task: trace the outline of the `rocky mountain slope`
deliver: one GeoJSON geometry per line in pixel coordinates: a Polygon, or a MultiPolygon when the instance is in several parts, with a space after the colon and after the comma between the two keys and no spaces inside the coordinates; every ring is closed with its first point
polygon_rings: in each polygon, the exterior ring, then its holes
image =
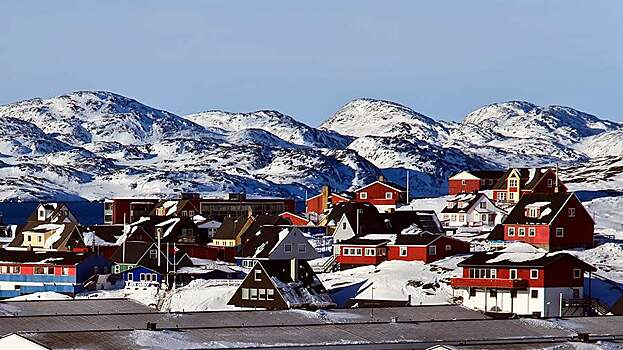
{"type": "MultiPolygon", "coordinates": [[[[460,123],[437,121],[393,102],[369,99],[354,100],[344,106],[317,129],[276,111],[260,111],[248,113],[209,111],[183,117],[147,106],[129,98],[103,91],[82,91],[48,99],[33,99],[0,106],[0,199],[98,199],[111,196],[170,195],[180,191],[193,191],[215,195],[231,191],[245,191],[251,195],[304,197],[305,193],[313,193],[326,183],[339,190],[353,189],[382,175],[404,184],[408,173],[412,195],[438,195],[446,191],[446,179],[450,174],[468,168],[487,168],[532,165],[561,165],[593,164],[590,171],[599,172],[603,156],[620,157],[623,132],[620,125],[567,107],[541,107],[525,102],[508,102],[487,106],[471,113],[460,123]]],[[[608,178],[610,171],[599,176],[608,178]]]]}

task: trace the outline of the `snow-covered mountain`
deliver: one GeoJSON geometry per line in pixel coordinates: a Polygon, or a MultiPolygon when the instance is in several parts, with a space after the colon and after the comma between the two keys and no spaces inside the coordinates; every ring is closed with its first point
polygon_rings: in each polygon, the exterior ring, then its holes
{"type": "Polygon", "coordinates": [[[326,148],[344,148],[351,142],[351,138],[339,134],[335,132],[315,129],[311,127],[277,111],[264,110],[250,113],[232,113],[220,111],[208,111],[196,114],[185,116],[185,118],[198,124],[208,128],[216,128],[231,132],[253,129],[263,130],[276,136],[281,139],[294,144],[313,147],[326,148]]]}
{"type": "Polygon", "coordinates": [[[487,106],[471,113],[460,123],[438,121],[399,104],[382,100],[358,99],[345,105],[317,129],[276,111],[259,111],[250,113],[204,112],[183,117],[144,105],[135,100],[108,92],[81,91],[49,99],[33,99],[0,106],[0,199],[98,199],[112,196],[171,195],[180,191],[193,191],[214,195],[232,191],[246,191],[249,195],[299,197],[317,191],[326,183],[339,190],[348,190],[372,181],[382,174],[393,181],[404,184],[408,171],[412,195],[437,195],[445,192],[447,176],[463,169],[552,164],[575,165],[567,177],[587,181],[581,164],[586,163],[590,173],[606,182],[617,169],[623,143],[623,133],[620,125],[567,107],[540,107],[524,102],[508,102],[487,106]]]}

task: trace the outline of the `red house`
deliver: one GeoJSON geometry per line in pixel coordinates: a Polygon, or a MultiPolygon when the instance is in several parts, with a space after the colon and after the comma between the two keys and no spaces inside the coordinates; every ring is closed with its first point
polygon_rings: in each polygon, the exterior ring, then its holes
{"type": "Polygon", "coordinates": [[[375,206],[379,212],[385,212],[394,210],[401,203],[407,203],[406,190],[407,189],[397,184],[386,181],[382,175],[379,180],[355,190],[355,201],[369,203],[375,206]]]}
{"type": "Polygon", "coordinates": [[[567,253],[543,253],[535,250],[522,252],[510,251],[476,253],[457,265],[463,268],[462,277],[452,278],[451,282],[455,297],[462,299],[463,306],[487,312],[505,313],[551,317],[563,316],[563,306],[560,301],[572,299],[580,299],[584,297],[583,285],[585,272],[595,271],[594,267],[567,253]]]}
{"type": "Polygon", "coordinates": [[[396,240],[388,245],[387,258],[389,260],[421,261],[428,263],[450,256],[460,254],[465,254],[470,252],[470,243],[445,236],[422,233],[420,234],[402,234],[398,236],[396,240]]]}
{"type": "Polygon", "coordinates": [[[560,180],[557,175],[557,170],[554,168],[511,168],[500,178],[493,188],[493,200],[512,203],[517,203],[523,194],[530,193],[545,193],[566,192],[567,188],[560,180]]]}
{"type": "Polygon", "coordinates": [[[504,241],[521,241],[550,250],[556,250],[581,247],[589,247],[593,245],[594,225],[594,220],[579,200],[574,193],[525,193],[503,223],[504,229],[504,241]]]}
{"type": "Polygon", "coordinates": [[[289,221],[292,225],[299,226],[305,226],[309,224],[310,224],[310,220],[303,216],[290,212],[286,212],[279,214],[279,216],[289,221]]]}
{"type": "Polygon", "coordinates": [[[339,203],[349,202],[352,201],[352,196],[347,193],[332,193],[329,186],[323,186],[321,192],[321,193],[307,199],[306,202],[306,213],[322,214],[328,209],[339,203]]]}
{"type": "Polygon", "coordinates": [[[340,242],[337,249],[338,253],[336,258],[341,270],[364,265],[377,265],[386,260],[420,261],[427,263],[435,261],[452,255],[469,253],[470,249],[469,243],[441,235],[432,234],[424,231],[408,232],[409,229],[400,234],[370,234],[360,238],[356,237],[340,242]]]}
{"type": "Polygon", "coordinates": [[[448,193],[451,195],[462,193],[469,193],[492,189],[497,182],[506,172],[502,170],[474,170],[470,171],[463,171],[454,175],[448,179],[448,193]]]}

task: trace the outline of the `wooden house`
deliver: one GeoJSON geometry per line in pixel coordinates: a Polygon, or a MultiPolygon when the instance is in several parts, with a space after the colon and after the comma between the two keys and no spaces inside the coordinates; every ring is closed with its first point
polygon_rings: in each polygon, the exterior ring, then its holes
{"type": "Polygon", "coordinates": [[[452,176],[448,180],[448,194],[453,195],[464,193],[470,193],[493,189],[494,186],[505,173],[503,170],[469,170],[460,172],[452,176]]]}
{"type": "Polygon", "coordinates": [[[504,210],[500,208],[484,194],[475,192],[476,193],[461,193],[447,200],[446,205],[441,212],[441,219],[444,227],[475,227],[488,226],[492,227],[502,222],[507,214],[504,210]]]}
{"type": "Polygon", "coordinates": [[[407,203],[406,192],[406,188],[402,186],[385,180],[382,175],[379,180],[355,190],[355,196],[354,200],[357,202],[369,203],[375,206],[379,212],[386,212],[394,210],[400,205],[407,203]]]}
{"type": "Polygon", "coordinates": [[[566,192],[567,188],[559,179],[556,168],[511,168],[500,178],[493,188],[493,200],[501,202],[506,202],[514,204],[518,202],[522,195],[529,193],[545,193],[566,192]]]}

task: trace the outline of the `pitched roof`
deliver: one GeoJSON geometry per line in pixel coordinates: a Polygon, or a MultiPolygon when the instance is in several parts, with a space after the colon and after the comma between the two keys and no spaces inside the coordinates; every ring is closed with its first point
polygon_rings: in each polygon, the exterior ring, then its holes
{"type": "Polygon", "coordinates": [[[246,242],[259,232],[262,227],[267,225],[271,226],[280,225],[290,225],[289,220],[277,215],[257,215],[249,218],[250,224],[244,227],[240,233],[241,235],[241,239],[246,245],[246,242]]]}
{"type": "Polygon", "coordinates": [[[92,255],[91,253],[82,253],[53,251],[45,251],[11,250],[0,249],[0,262],[7,263],[24,263],[50,264],[59,265],[74,265],[81,262],[88,257],[92,255]]]}
{"type": "Polygon", "coordinates": [[[402,192],[406,192],[406,188],[403,186],[389,181],[383,180],[384,181],[378,180],[354,190],[354,192],[358,192],[364,189],[376,184],[380,184],[398,191],[402,192]]]}
{"type": "Polygon", "coordinates": [[[520,180],[520,184],[521,188],[529,190],[534,188],[542,179],[548,172],[552,170],[551,168],[509,168],[505,173],[492,188],[497,189],[507,189],[507,180],[511,173],[515,171],[519,172],[520,180]]]}
{"type": "Polygon", "coordinates": [[[449,203],[451,202],[455,204],[450,209],[447,205],[442,209],[441,213],[464,213],[470,210],[473,205],[480,199],[485,195],[481,193],[461,193],[446,201],[449,203]],[[465,203],[465,205],[459,208],[459,203],[465,203]]]}
{"type": "Polygon", "coordinates": [[[498,179],[504,175],[506,171],[504,170],[470,170],[467,172],[481,179],[498,179]]]}
{"type": "Polygon", "coordinates": [[[158,202],[152,210],[151,213],[152,217],[156,215],[156,211],[159,207],[165,209],[165,216],[180,216],[181,211],[189,204],[195,212],[199,212],[198,211],[194,204],[190,200],[184,199],[179,200],[162,200],[158,202]]]}
{"type": "Polygon", "coordinates": [[[242,246],[240,257],[244,257],[267,258],[272,250],[278,243],[280,240],[280,232],[289,228],[287,228],[276,226],[264,226],[251,237],[249,241],[242,246]]]}
{"type": "Polygon", "coordinates": [[[397,210],[390,213],[383,213],[379,214],[383,219],[385,224],[390,232],[395,233],[399,233],[403,230],[415,224],[420,230],[432,233],[443,233],[444,231],[437,217],[436,213],[432,210],[397,210]]]}
{"type": "Polygon", "coordinates": [[[247,222],[248,216],[244,215],[237,218],[225,217],[221,225],[214,234],[213,239],[236,239],[240,231],[244,226],[247,222]]]}
{"type": "Polygon", "coordinates": [[[123,235],[123,225],[94,225],[90,226],[83,226],[83,236],[90,232],[102,241],[112,244],[117,244],[118,238],[123,235]]]}
{"type": "Polygon", "coordinates": [[[10,247],[22,247],[24,242],[24,232],[32,231],[30,232],[56,231],[48,240],[53,240],[50,245],[45,249],[65,250],[69,244],[74,247],[85,245],[80,234],[80,227],[74,223],[65,223],[53,224],[42,222],[29,222],[23,226],[19,226],[14,238],[8,245],[10,247]]]}
{"type": "Polygon", "coordinates": [[[139,262],[140,260],[150,247],[154,246],[154,242],[128,241],[125,244],[125,258],[124,255],[124,247],[123,245],[116,249],[110,258],[110,260],[116,263],[122,263],[135,264],[139,262]]]}
{"type": "Polygon", "coordinates": [[[357,208],[358,209],[364,210],[360,216],[376,215],[379,213],[377,208],[373,205],[369,203],[361,202],[343,202],[335,205],[330,211],[327,216],[326,221],[331,222],[337,223],[342,217],[345,213],[350,221],[356,217],[357,208]]]}
{"type": "Polygon", "coordinates": [[[441,237],[441,235],[437,235],[426,232],[422,232],[421,234],[402,234],[398,235],[394,244],[392,245],[405,245],[422,246],[426,246],[430,244],[436,240],[441,237]]]}
{"type": "Polygon", "coordinates": [[[306,306],[325,307],[336,306],[328,292],[310,266],[305,260],[297,260],[298,278],[296,281],[293,280],[291,271],[292,265],[290,260],[263,260],[258,262],[270,277],[273,283],[290,307],[301,307],[306,306]]]}
{"type": "Polygon", "coordinates": [[[537,252],[531,253],[509,252],[478,252],[459,263],[458,266],[493,266],[516,267],[544,267],[558,260],[563,258],[576,260],[577,261],[584,265],[587,270],[593,271],[597,270],[593,266],[583,262],[583,261],[572,255],[567,253],[543,253],[537,252]]]}
{"type": "Polygon", "coordinates": [[[573,192],[560,192],[558,193],[527,193],[522,196],[517,204],[509,214],[507,218],[504,220],[504,224],[549,224],[558,214],[568,200],[575,196],[573,192]],[[540,216],[535,218],[526,216],[526,207],[535,206],[540,208],[540,216]]]}

